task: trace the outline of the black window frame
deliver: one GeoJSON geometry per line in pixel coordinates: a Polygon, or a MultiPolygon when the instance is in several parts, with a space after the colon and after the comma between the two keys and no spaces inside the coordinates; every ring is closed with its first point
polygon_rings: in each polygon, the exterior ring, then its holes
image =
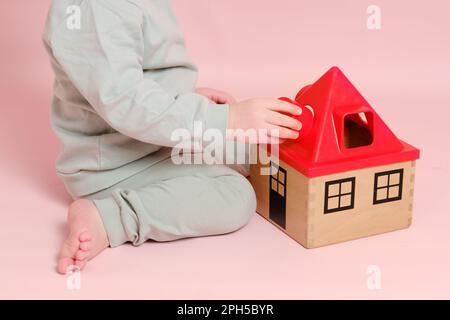
{"type": "Polygon", "coordinates": [[[325,184],[324,210],[324,214],[327,214],[354,209],[355,198],[356,184],[356,177],[352,177],[348,178],[329,181],[328,180],[325,184]],[[351,197],[350,205],[341,208],[341,197],[350,195],[351,197]],[[346,182],[351,182],[351,187],[352,185],[351,191],[346,193],[342,193],[341,187],[343,183],[348,183],[346,182]],[[328,208],[329,199],[331,198],[338,198],[338,208],[328,208]],[[338,194],[330,196],[329,194],[330,186],[339,184],[339,189],[338,194]]]}
{"type": "Polygon", "coordinates": [[[284,198],[286,198],[286,194],[287,190],[286,185],[287,187],[287,173],[286,169],[283,168],[277,164],[271,161],[270,164],[270,182],[269,180],[270,186],[270,190],[276,191],[278,194],[284,198]],[[276,190],[272,188],[272,184],[274,180],[275,181],[277,186],[276,190]],[[281,185],[283,186],[283,194],[280,194],[279,189],[280,184],[281,185]],[[283,181],[280,181],[280,172],[282,172],[284,176],[283,181]],[[277,169],[276,177],[274,177],[273,168],[277,169]]]}
{"type": "Polygon", "coordinates": [[[392,170],[381,172],[375,173],[374,178],[373,204],[375,205],[389,202],[398,201],[402,199],[403,190],[403,186],[404,168],[400,169],[392,170]],[[393,187],[399,187],[398,196],[389,198],[389,189],[393,187]],[[395,174],[399,174],[399,182],[396,184],[390,184],[390,177],[395,174]],[[380,189],[386,189],[386,198],[378,200],[377,196],[380,189]],[[379,186],[379,178],[387,175],[387,182],[386,186],[379,186]]]}

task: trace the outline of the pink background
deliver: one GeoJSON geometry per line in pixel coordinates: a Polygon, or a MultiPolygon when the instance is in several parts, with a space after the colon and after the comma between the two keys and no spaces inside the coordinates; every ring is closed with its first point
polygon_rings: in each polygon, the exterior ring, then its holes
{"type": "Polygon", "coordinates": [[[52,74],[40,38],[49,0],[0,1],[0,73],[0,215],[0,298],[269,298],[450,298],[450,211],[448,185],[450,178],[450,124],[450,30],[448,1],[364,1],[285,0],[273,1],[249,0],[173,0],[174,5],[187,39],[189,52],[201,69],[200,84],[230,91],[241,99],[256,96],[294,96],[300,87],[315,80],[332,65],[338,64],[399,137],[422,149],[422,159],[418,162],[414,221],[411,229],[307,251],[256,215],[244,230],[231,235],[187,240],[164,244],[148,243],[138,248],[126,246],[107,251],[93,261],[83,273],[81,290],[71,291],[66,288],[66,278],[55,273],[55,256],[65,233],[65,214],[70,200],[53,170],[59,145],[49,126],[49,111],[51,100],[52,74]],[[375,31],[366,29],[366,8],[372,3],[380,6],[382,13],[382,30],[375,31]],[[371,264],[381,268],[381,290],[368,290],[366,269],[371,264]]]}

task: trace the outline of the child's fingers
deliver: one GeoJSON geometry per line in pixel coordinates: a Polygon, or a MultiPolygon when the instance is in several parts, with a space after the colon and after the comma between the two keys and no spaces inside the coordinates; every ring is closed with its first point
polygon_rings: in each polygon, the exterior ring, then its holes
{"type": "Polygon", "coordinates": [[[237,102],[235,98],[226,92],[208,88],[197,88],[195,91],[196,93],[206,97],[212,101],[213,102],[219,104],[233,104],[237,102]]]}
{"type": "Polygon", "coordinates": [[[302,128],[302,123],[296,119],[281,113],[272,111],[269,111],[268,116],[267,122],[271,123],[272,124],[289,128],[293,130],[298,131],[302,128]]]}
{"type": "Polygon", "coordinates": [[[284,139],[297,139],[299,135],[299,132],[287,128],[269,124],[268,129],[269,129],[268,134],[270,137],[284,139]]]}
{"type": "Polygon", "coordinates": [[[231,104],[236,103],[236,100],[230,95],[224,92],[216,91],[210,95],[209,98],[209,99],[218,104],[231,104]]]}
{"type": "Polygon", "coordinates": [[[218,99],[219,100],[221,104],[233,104],[237,102],[235,98],[229,94],[224,92],[219,92],[218,99]]]}
{"type": "Polygon", "coordinates": [[[299,115],[302,113],[302,109],[298,106],[291,103],[276,99],[267,99],[267,108],[271,110],[281,112],[288,113],[294,115],[299,115]]]}

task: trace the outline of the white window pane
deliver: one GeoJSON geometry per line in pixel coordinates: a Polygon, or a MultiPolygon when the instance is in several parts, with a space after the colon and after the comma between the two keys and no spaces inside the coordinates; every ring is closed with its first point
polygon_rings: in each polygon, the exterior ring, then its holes
{"type": "Polygon", "coordinates": [[[395,185],[400,183],[400,173],[390,174],[390,179],[389,184],[391,185],[395,185]]]}
{"type": "Polygon", "coordinates": [[[285,183],[284,178],[285,180],[285,176],[284,171],[283,173],[280,169],[278,179],[281,183],[285,184],[283,183],[285,183]]]}
{"type": "Polygon", "coordinates": [[[352,191],[352,182],[350,181],[346,182],[345,182],[341,184],[341,190],[340,194],[351,193],[352,191]]]}
{"type": "Polygon", "coordinates": [[[378,176],[377,185],[377,187],[386,187],[388,184],[388,175],[381,175],[383,176],[378,176]]]}
{"type": "Polygon", "coordinates": [[[335,196],[339,194],[339,183],[335,184],[333,184],[329,185],[328,190],[328,196],[335,196]]]}
{"type": "Polygon", "coordinates": [[[277,191],[277,181],[274,179],[270,179],[272,180],[272,184],[271,186],[272,190],[277,191]]]}
{"type": "Polygon", "coordinates": [[[277,175],[278,171],[277,168],[276,168],[272,166],[271,171],[272,176],[276,179],[277,179],[277,175]]]}
{"type": "Polygon", "coordinates": [[[394,186],[396,187],[390,187],[389,190],[389,198],[397,198],[399,195],[399,186],[394,186]]]}
{"type": "Polygon", "coordinates": [[[383,189],[378,189],[377,191],[377,195],[376,200],[383,200],[387,199],[387,188],[381,188],[383,189]]]}
{"type": "Polygon", "coordinates": [[[351,199],[352,199],[351,195],[343,195],[345,196],[341,196],[341,201],[340,205],[341,209],[342,207],[346,207],[351,206],[351,199]]]}
{"type": "Polygon", "coordinates": [[[332,197],[334,198],[329,198],[328,201],[328,208],[329,210],[336,209],[339,207],[339,197],[332,197]]]}
{"type": "Polygon", "coordinates": [[[282,196],[284,197],[285,196],[284,192],[285,194],[285,189],[283,185],[279,184],[278,189],[278,193],[282,196]]]}

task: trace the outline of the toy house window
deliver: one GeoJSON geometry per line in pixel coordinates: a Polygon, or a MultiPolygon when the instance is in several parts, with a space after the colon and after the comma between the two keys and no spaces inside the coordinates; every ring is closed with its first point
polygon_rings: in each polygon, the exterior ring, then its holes
{"type": "Polygon", "coordinates": [[[374,193],[373,204],[378,204],[393,201],[401,200],[402,196],[403,174],[403,169],[398,169],[400,170],[395,170],[377,173],[375,174],[374,183],[374,193]]]}
{"type": "Polygon", "coordinates": [[[271,176],[270,181],[271,189],[279,194],[280,196],[285,197],[286,193],[286,170],[280,167],[276,164],[272,162],[271,161],[270,172],[271,176]]]}
{"type": "Polygon", "coordinates": [[[360,112],[362,113],[350,114],[344,117],[344,146],[349,149],[354,148],[371,145],[373,141],[372,130],[372,114],[368,112],[360,112]]]}
{"type": "Polygon", "coordinates": [[[352,209],[354,208],[355,188],[355,177],[331,181],[325,183],[325,200],[324,213],[326,214],[341,211],[352,209]]]}

